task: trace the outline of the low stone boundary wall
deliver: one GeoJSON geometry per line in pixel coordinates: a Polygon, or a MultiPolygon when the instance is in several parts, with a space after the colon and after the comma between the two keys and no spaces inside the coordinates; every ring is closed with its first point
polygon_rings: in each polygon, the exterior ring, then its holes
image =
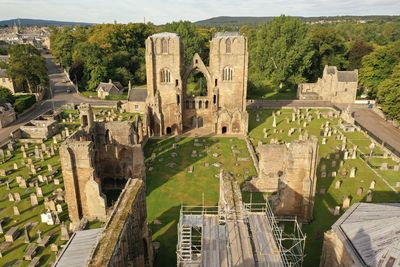
{"type": "Polygon", "coordinates": [[[255,150],[251,142],[247,136],[245,138],[246,145],[253,162],[255,168],[258,176],[259,173],[259,165],[258,158],[256,154],[255,150]]]}

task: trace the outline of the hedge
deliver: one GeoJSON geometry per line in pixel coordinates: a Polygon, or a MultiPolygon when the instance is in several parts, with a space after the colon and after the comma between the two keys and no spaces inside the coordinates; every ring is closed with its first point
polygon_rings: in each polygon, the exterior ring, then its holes
{"type": "Polygon", "coordinates": [[[21,113],[27,109],[31,107],[35,104],[36,100],[35,96],[33,95],[18,95],[16,96],[15,97],[14,108],[16,112],[21,113]]]}

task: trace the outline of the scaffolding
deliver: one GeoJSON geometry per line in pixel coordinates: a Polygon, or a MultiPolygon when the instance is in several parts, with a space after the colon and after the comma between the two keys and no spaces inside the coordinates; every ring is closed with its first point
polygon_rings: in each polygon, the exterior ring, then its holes
{"type": "Polygon", "coordinates": [[[178,226],[177,267],[214,266],[228,267],[235,266],[302,267],[306,237],[303,233],[296,217],[276,218],[268,202],[262,203],[243,203],[239,187],[232,177],[221,173],[220,180],[220,198],[218,206],[181,206],[178,226]],[[283,227],[290,226],[290,231],[284,231],[283,227]]]}

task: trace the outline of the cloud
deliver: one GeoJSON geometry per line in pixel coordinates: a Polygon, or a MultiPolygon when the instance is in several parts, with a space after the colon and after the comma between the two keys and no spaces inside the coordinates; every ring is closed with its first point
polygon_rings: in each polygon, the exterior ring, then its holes
{"type": "Polygon", "coordinates": [[[85,0],[71,0],[67,1],[53,0],[0,0],[0,19],[23,18],[31,18],[75,21],[94,22],[99,23],[116,21],[121,22],[142,22],[144,18],[157,24],[179,20],[188,20],[195,21],[217,16],[277,16],[282,14],[300,16],[358,15],[368,15],[372,14],[383,15],[392,15],[400,10],[400,0],[365,0],[361,2],[352,0],[294,0],[290,1],[284,0],[171,0],[85,0]]]}

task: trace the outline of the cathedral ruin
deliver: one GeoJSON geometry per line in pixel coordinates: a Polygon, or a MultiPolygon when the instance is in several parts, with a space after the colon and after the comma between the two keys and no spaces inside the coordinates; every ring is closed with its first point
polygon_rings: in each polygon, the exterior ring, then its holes
{"type": "Polygon", "coordinates": [[[263,192],[276,193],[271,197],[274,214],[281,216],[298,216],[306,221],[310,221],[312,218],[315,192],[317,179],[316,174],[318,159],[318,142],[317,138],[313,137],[311,139],[295,141],[287,144],[269,144],[267,145],[259,144],[258,148],[259,158],[259,176],[250,181],[249,185],[253,190],[263,192]]]}
{"type": "Polygon", "coordinates": [[[116,200],[120,191],[124,188],[126,181],[130,178],[137,178],[145,181],[145,172],[144,159],[141,144],[143,137],[142,125],[140,119],[136,119],[136,123],[128,122],[95,122],[92,107],[88,104],[81,104],[79,108],[82,129],[76,132],[65,141],[61,147],[60,154],[63,174],[66,191],[66,199],[68,204],[69,214],[73,226],[77,226],[82,218],[90,220],[98,219],[105,222],[107,215],[107,207],[111,207],[112,201],[116,200]]]}
{"type": "Polygon", "coordinates": [[[184,64],[184,47],[178,35],[171,33],[158,33],[149,37],[146,42],[147,102],[150,119],[150,127],[152,135],[162,136],[169,134],[180,134],[189,130],[201,128],[204,132],[216,134],[243,134],[247,133],[248,115],[246,108],[247,83],[248,71],[248,61],[247,38],[237,33],[217,33],[210,43],[210,63],[207,67],[198,54],[195,54],[189,67],[184,64]],[[189,93],[188,78],[194,72],[198,72],[204,76],[205,89],[196,95],[189,93]]]}

